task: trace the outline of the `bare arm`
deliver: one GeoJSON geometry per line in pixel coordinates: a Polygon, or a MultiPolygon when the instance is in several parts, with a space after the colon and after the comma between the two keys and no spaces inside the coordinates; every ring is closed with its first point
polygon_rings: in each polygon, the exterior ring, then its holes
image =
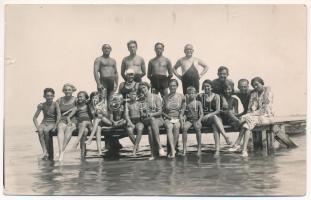
{"type": "Polygon", "coordinates": [[[205,64],[202,60],[198,59],[198,64],[203,67],[203,71],[201,72],[200,77],[201,77],[207,72],[209,68],[208,68],[207,64],[205,64]]]}
{"type": "Polygon", "coordinates": [[[199,114],[199,118],[198,120],[200,123],[204,115],[203,111],[203,107],[201,103],[201,102],[198,101],[197,103],[198,103],[199,114]]]}
{"type": "Polygon", "coordinates": [[[39,125],[37,119],[42,109],[42,106],[44,105],[40,104],[37,106],[37,109],[33,117],[33,121],[35,126],[37,130],[39,129],[39,125]]]}
{"type": "Polygon", "coordinates": [[[77,111],[77,107],[75,107],[71,109],[70,112],[67,117],[67,122],[70,123],[71,123],[71,118],[75,115],[77,111]]]}
{"type": "Polygon", "coordinates": [[[126,75],[125,74],[126,68],[125,57],[122,61],[121,68],[121,76],[122,76],[125,81],[126,79],[126,75]]]}
{"type": "Polygon", "coordinates": [[[173,68],[173,72],[177,78],[181,80],[182,78],[183,77],[179,74],[178,74],[177,70],[181,65],[180,58],[176,63],[174,67],[173,68]]]}
{"type": "Polygon", "coordinates": [[[166,99],[164,96],[163,102],[162,115],[164,117],[167,119],[171,120],[171,118],[168,114],[167,116],[166,109],[166,99]]]}
{"type": "Polygon", "coordinates": [[[172,65],[169,59],[167,59],[167,67],[168,73],[168,77],[170,80],[173,76],[174,71],[173,70],[172,65]]]}
{"type": "Polygon", "coordinates": [[[57,127],[60,121],[61,117],[61,113],[60,109],[59,104],[58,102],[55,102],[56,107],[56,111],[57,115],[56,122],[55,126],[57,127]]]}
{"type": "Polygon", "coordinates": [[[158,96],[154,97],[156,98],[155,101],[157,111],[153,113],[150,113],[150,117],[158,117],[162,115],[162,107],[160,98],[158,96]]]}
{"type": "Polygon", "coordinates": [[[115,59],[114,62],[113,66],[115,70],[115,84],[114,88],[115,86],[114,91],[116,91],[119,83],[119,80],[117,66],[115,59]]]}
{"type": "Polygon", "coordinates": [[[100,62],[99,58],[97,58],[94,63],[94,77],[98,88],[102,87],[101,86],[99,72],[100,66],[100,62]]]}
{"type": "Polygon", "coordinates": [[[148,64],[147,76],[149,80],[151,80],[152,72],[152,64],[150,60],[148,64]]]}
{"type": "Polygon", "coordinates": [[[128,102],[126,102],[125,105],[125,112],[124,116],[126,121],[127,121],[127,125],[132,126],[130,125],[134,125],[133,124],[130,118],[129,113],[128,102]]]}
{"type": "Polygon", "coordinates": [[[232,112],[233,110],[233,114],[237,115],[238,113],[238,101],[235,97],[234,99],[232,107],[233,105],[232,112]]]}
{"type": "Polygon", "coordinates": [[[146,75],[146,71],[145,62],[143,58],[142,59],[141,63],[142,61],[141,66],[142,73],[141,77],[145,76],[146,75]]]}

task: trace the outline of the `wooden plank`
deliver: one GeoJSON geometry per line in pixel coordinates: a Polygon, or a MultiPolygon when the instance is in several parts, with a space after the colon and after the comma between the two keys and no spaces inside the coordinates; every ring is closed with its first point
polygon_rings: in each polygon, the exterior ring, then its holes
{"type": "Polygon", "coordinates": [[[279,142],[284,145],[288,148],[294,148],[298,146],[289,138],[290,137],[286,134],[285,129],[285,125],[274,125],[272,129],[272,131],[273,131],[275,135],[275,139],[279,142]]]}

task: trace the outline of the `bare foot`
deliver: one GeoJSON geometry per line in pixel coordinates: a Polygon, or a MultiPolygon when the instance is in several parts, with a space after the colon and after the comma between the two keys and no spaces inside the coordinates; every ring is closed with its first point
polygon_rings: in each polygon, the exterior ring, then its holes
{"type": "Polygon", "coordinates": [[[90,145],[92,142],[92,140],[89,140],[85,141],[85,144],[90,145]]]}
{"type": "Polygon", "coordinates": [[[240,156],[244,157],[248,157],[248,152],[246,151],[242,151],[242,155],[240,156]]]}
{"type": "Polygon", "coordinates": [[[183,150],[182,156],[185,156],[187,152],[186,150],[183,150]]]}
{"type": "Polygon", "coordinates": [[[40,155],[40,159],[46,159],[44,158],[48,157],[48,153],[46,152],[42,152],[44,153],[40,155]]]}
{"type": "Polygon", "coordinates": [[[232,145],[232,143],[229,138],[230,137],[225,137],[225,142],[226,140],[227,145],[232,145]]]}
{"type": "Polygon", "coordinates": [[[214,158],[219,158],[220,154],[219,151],[216,151],[214,154],[214,158]]]}
{"type": "Polygon", "coordinates": [[[156,159],[152,156],[147,160],[154,160],[156,159]]]}
{"type": "Polygon", "coordinates": [[[57,160],[62,161],[64,157],[64,152],[61,152],[59,156],[59,159],[57,160]]]}
{"type": "Polygon", "coordinates": [[[197,156],[200,156],[201,154],[201,149],[198,149],[197,156]]]}

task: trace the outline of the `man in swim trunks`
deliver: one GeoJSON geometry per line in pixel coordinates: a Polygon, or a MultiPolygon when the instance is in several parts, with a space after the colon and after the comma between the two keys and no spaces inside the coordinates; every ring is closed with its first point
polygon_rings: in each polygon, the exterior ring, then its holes
{"type": "Polygon", "coordinates": [[[229,83],[230,84],[231,84],[233,89],[234,89],[234,85],[233,81],[227,78],[229,74],[229,70],[228,68],[224,66],[220,66],[218,69],[218,78],[213,80],[212,84],[213,92],[220,95],[223,95],[224,87],[225,89],[225,84],[229,83]]]}
{"type": "Polygon", "coordinates": [[[150,60],[148,66],[147,76],[150,80],[152,89],[154,89],[156,93],[160,92],[162,97],[168,94],[168,83],[170,79],[171,79],[173,75],[173,71],[171,63],[169,59],[163,56],[164,46],[164,44],[159,42],[155,44],[155,47],[156,57],[150,60]]]}
{"type": "Polygon", "coordinates": [[[110,99],[110,96],[116,91],[118,84],[118,75],[115,58],[114,59],[110,57],[110,53],[112,49],[110,45],[105,43],[102,47],[102,49],[103,55],[97,58],[96,59],[94,63],[94,77],[97,84],[98,91],[99,90],[103,90],[101,89],[105,88],[107,92],[107,98],[110,99]]]}
{"type": "Polygon", "coordinates": [[[121,66],[121,74],[124,80],[126,80],[126,71],[129,69],[133,69],[135,73],[134,80],[137,82],[141,82],[143,76],[145,76],[146,72],[144,59],[136,54],[137,48],[137,42],[134,40],[130,40],[127,44],[128,49],[130,53],[130,55],[124,58],[123,58],[121,66]]]}
{"type": "Polygon", "coordinates": [[[180,58],[176,63],[173,69],[173,71],[177,78],[179,78],[182,82],[183,88],[183,92],[185,95],[188,87],[192,86],[197,90],[195,91],[199,91],[199,79],[207,72],[208,68],[208,66],[201,60],[192,56],[193,54],[193,47],[191,44],[187,44],[184,49],[185,57],[180,58]],[[203,71],[199,74],[197,67],[199,64],[202,68],[203,66],[203,71]],[[182,75],[178,74],[177,70],[180,66],[182,70],[182,75]]]}
{"type": "Polygon", "coordinates": [[[250,97],[252,90],[249,89],[249,81],[246,79],[240,79],[238,82],[238,89],[239,89],[237,93],[236,94],[239,98],[240,99],[243,106],[243,112],[238,116],[241,116],[247,113],[250,97]]]}

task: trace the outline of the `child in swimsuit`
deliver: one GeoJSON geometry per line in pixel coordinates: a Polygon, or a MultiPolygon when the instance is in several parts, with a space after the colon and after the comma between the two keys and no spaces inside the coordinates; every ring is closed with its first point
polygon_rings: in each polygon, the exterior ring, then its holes
{"type": "Polygon", "coordinates": [[[135,90],[132,90],[129,94],[129,103],[128,101],[125,105],[125,118],[127,122],[127,127],[126,129],[129,137],[132,143],[134,144],[133,155],[136,156],[136,152],[138,151],[138,147],[142,136],[143,128],[144,130],[144,125],[141,121],[140,110],[141,105],[137,100],[136,102],[137,94],[135,90]],[[133,132],[135,128],[137,132],[137,134],[136,139],[133,132]]]}
{"type": "Polygon", "coordinates": [[[124,111],[123,96],[120,94],[114,94],[111,99],[109,105],[109,110],[111,114],[110,116],[110,120],[112,123],[112,128],[121,128],[125,127],[126,123],[126,121],[124,118],[124,111]]]}
{"type": "Polygon", "coordinates": [[[83,134],[88,133],[84,130],[88,129],[90,132],[92,129],[92,116],[90,108],[88,104],[88,100],[89,98],[88,94],[84,91],[80,91],[77,95],[77,104],[73,111],[71,112],[69,117],[76,115],[77,118],[79,131],[78,136],[72,147],[72,149],[76,149],[83,135],[83,134]]]}
{"type": "Polygon", "coordinates": [[[195,88],[191,86],[187,88],[187,92],[186,99],[187,104],[182,110],[182,116],[185,112],[185,117],[182,121],[182,129],[183,149],[183,155],[185,155],[187,151],[187,145],[186,147],[187,139],[187,132],[189,128],[193,126],[196,132],[196,136],[198,145],[198,150],[197,154],[200,155],[201,153],[201,130],[202,126],[201,121],[203,117],[203,108],[201,102],[196,100],[197,93],[195,88]]]}
{"type": "Polygon", "coordinates": [[[55,91],[51,88],[45,88],[44,91],[44,98],[47,100],[43,103],[40,103],[37,107],[37,109],[34,115],[33,120],[34,123],[38,133],[39,139],[42,149],[43,153],[41,157],[43,159],[47,159],[47,158],[52,155],[48,155],[47,149],[46,146],[45,135],[48,135],[51,131],[55,131],[60,120],[61,116],[60,108],[58,103],[53,101],[54,95],[55,95],[55,91]],[[43,112],[43,119],[39,126],[37,119],[41,111],[43,112]]]}
{"type": "Polygon", "coordinates": [[[100,92],[99,94],[93,96],[93,99],[91,99],[92,103],[92,111],[90,111],[94,114],[93,127],[91,133],[91,134],[88,139],[85,143],[89,145],[91,144],[92,140],[95,135],[95,133],[97,133],[96,137],[98,153],[100,155],[102,154],[101,149],[101,126],[107,126],[111,127],[112,123],[109,119],[106,96],[106,90],[104,87],[100,92]]]}

